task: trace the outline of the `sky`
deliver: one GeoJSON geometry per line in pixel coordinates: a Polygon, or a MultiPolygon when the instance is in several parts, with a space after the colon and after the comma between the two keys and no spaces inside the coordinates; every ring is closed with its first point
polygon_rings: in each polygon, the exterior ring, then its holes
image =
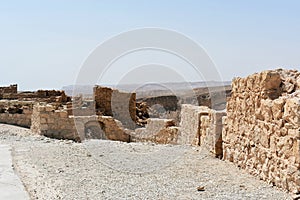
{"type": "MultiPolygon", "coordinates": [[[[0,56],[1,78],[0,85],[19,83],[19,90],[54,89],[59,89],[66,85],[74,84],[84,62],[95,48],[108,39],[123,32],[146,27],[155,27],[177,31],[187,36],[203,47],[214,63],[223,81],[228,81],[237,76],[243,77],[262,70],[279,68],[300,69],[300,1],[254,0],[250,1],[192,0],[181,1],[177,0],[106,0],[50,0],[36,1],[32,0],[22,1],[11,0],[0,2],[0,56]]],[[[118,82],[122,76],[113,76],[118,70],[117,64],[114,71],[107,74],[105,81],[109,83],[118,82]]],[[[175,67],[188,68],[187,64],[182,64],[174,58],[173,63],[175,67]]],[[[140,59],[141,55],[131,55],[131,60],[140,59]]],[[[172,60],[171,56],[161,55],[166,60],[172,60]]],[[[124,59],[122,65],[131,65],[124,59]]],[[[189,81],[197,81],[195,77],[191,77],[189,81]]],[[[164,78],[168,81],[175,81],[172,79],[164,78]]],[[[149,64],[147,59],[143,65],[149,64]]],[[[156,71],[153,76],[161,73],[156,71]]],[[[149,53],[155,57],[156,53],[149,53]]],[[[153,67],[157,70],[157,66],[153,67]]],[[[127,77],[135,77],[131,75],[127,77]]]]}

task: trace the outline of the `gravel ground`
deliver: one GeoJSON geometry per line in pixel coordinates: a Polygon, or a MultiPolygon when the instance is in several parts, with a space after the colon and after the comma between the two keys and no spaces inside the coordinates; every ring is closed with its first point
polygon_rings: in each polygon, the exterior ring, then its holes
{"type": "Polygon", "coordinates": [[[32,199],[131,199],[258,199],[292,199],[290,195],[256,178],[237,168],[231,163],[214,158],[202,149],[188,146],[178,146],[135,143],[127,143],[108,141],[91,141],[81,144],[70,141],[55,140],[40,136],[30,136],[30,130],[13,126],[0,124],[0,143],[11,145],[13,149],[12,154],[15,169],[32,199]]]}

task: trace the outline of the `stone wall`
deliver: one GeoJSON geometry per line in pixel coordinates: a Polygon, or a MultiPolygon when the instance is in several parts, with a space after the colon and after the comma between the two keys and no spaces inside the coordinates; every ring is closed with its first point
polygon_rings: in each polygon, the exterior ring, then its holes
{"type": "Polygon", "coordinates": [[[201,146],[207,149],[217,157],[222,157],[223,153],[222,144],[222,117],[226,115],[226,111],[216,111],[207,107],[203,106],[196,106],[187,104],[183,104],[182,107],[181,112],[180,133],[178,137],[178,144],[189,144],[197,146],[201,146]]]}
{"type": "Polygon", "coordinates": [[[81,140],[75,128],[74,119],[69,117],[68,112],[65,110],[56,110],[56,108],[50,104],[46,105],[40,104],[36,104],[33,108],[32,120],[31,129],[33,133],[35,133],[49,137],[59,139],[69,139],[77,141],[81,140]]]}
{"type": "Polygon", "coordinates": [[[109,116],[102,116],[94,115],[92,116],[69,116],[76,122],[76,126],[77,132],[78,133],[81,140],[88,139],[104,139],[120,141],[126,142],[130,142],[130,135],[126,133],[126,129],[125,129],[120,121],[114,119],[113,117],[109,116]]]}
{"type": "Polygon", "coordinates": [[[87,116],[77,116],[69,115],[68,109],[58,109],[54,106],[49,104],[36,104],[33,108],[32,120],[31,128],[32,132],[38,134],[53,138],[60,139],[68,139],[77,141],[81,141],[85,139],[107,139],[128,142],[130,141],[130,137],[125,131],[121,123],[110,116],[99,116],[95,115],[87,116]]]}
{"type": "Polygon", "coordinates": [[[272,184],[293,192],[300,192],[300,73],[296,71],[277,70],[253,74],[245,78],[237,78],[233,80],[232,87],[232,95],[227,104],[227,116],[223,121],[225,125],[222,135],[223,139],[224,159],[233,162],[238,166],[249,171],[251,173],[272,184]]]}
{"type": "Polygon", "coordinates": [[[15,84],[8,86],[4,87],[0,87],[0,98],[4,97],[3,96],[3,94],[16,94],[17,92],[17,84],[15,84]]]}
{"type": "Polygon", "coordinates": [[[114,90],[110,88],[98,86],[94,86],[94,97],[96,110],[97,114],[107,116],[111,116],[120,121],[121,121],[124,126],[125,127],[133,129],[135,128],[136,116],[136,94],[134,93],[129,93],[121,92],[117,90],[114,90]]]}
{"type": "Polygon", "coordinates": [[[204,147],[216,156],[216,157],[221,158],[223,157],[222,134],[223,125],[222,120],[223,117],[227,115],[225,111],[218,111],[211,109],[208,110],[208,115],[204,115],[200,116],[200,143],[199,145],[204,147]]]}
{"type": "Polygon", "coordinates": [[[56,102],[57,103],[63,103],[70,102],[71,100],[71,98],[66,95],[64,91],[56,90],[37,90],[39,91],[32,92],[6,93],[4,93],[1,97],[2,99],[13,100],[26,101],[31,100],[29,101],[43,102],[52,103],[56,102]]]}
{"type": "Polygon", "coordinates": [[[204,106],[196,106],[188,104],[182,104],[181,109],[180,134],[178,139],[178,143],[181,144],[190,144],[199,146],[200,144],[200,134],[201,116],[208,116],[209,108],[204,106]]]}
{"type": "Polygon", "coordinates": [[[16,101],[0,100],[0,123],[5,123],[29,128],[31,125],[31,120],[32,110],[34,102],[28,101],[16,101]]]}
{"type": "Polygon", "coordinates": [[[177,144],[177,140],[179,131],[179,128],[175,126],[175,122],[173,120],[169,119],[165,119],[149,118],[147,121],[146,127],[137,129],[133,132],[131,134],[131,140],[135,142],[151,142],[161,144],[177,144]]]}

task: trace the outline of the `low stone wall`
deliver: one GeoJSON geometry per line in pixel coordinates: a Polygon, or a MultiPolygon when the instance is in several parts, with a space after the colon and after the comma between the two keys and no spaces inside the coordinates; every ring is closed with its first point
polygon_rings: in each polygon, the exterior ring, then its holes
{"type": "Polygon", "coordinates": [[[3,96],[3,94],[13,93],[16,94],[17,92],[17,84],[15,84],[8,86],[0,87],[0,98],[4,97],[3,96]]]}
{"type": "Polygon", "coordinates": [[[138,142],[151,142],[159,144],[177,144],[177,140],[178,136],[179,128],[175,126],[175,122],[171,119],[165,119],[149,118],[147,121],[146,127],[144,128],[140,128],[135,130],[135,132],[131,132],[131,141],[138,142]]]}
{"type": "Polygon", "coordinates": [[[223,153],[222,144],[222,127],[223,129],[222,121],[222,117],[226,115],[226,111],[216,111],[207,107],[203,106],[196,106],[187,104],[183,104],[182,107],[181,112],[180,133],[178,137],[178,144],[189,144],[197,146],[201,146],[206,148],[217,157],[222,157],[223,153]]]}
{"type": "Polygon", "coordinates": [[[126,133],[126,129],[125,129],[120,121],[114,119],[113,117],[109,116],[100,116],[95,115],[91,116],[69,116],[76,122],[76,126],[77,132],[82,140],[85,139],[104,139],[113,140],[117,141],[130,142],[130,135],[126,133]]]}
{"type": "Polygon", "coordinates": [[[51,105],[43,105],[37,104],[33,107],[32,122],[31,129],[33,133],[35,133],[49,137],[59,139],[69,139],[77,141],[81,140],[75,128],[74,119],[70,118],[67,111],[65,110],[55,110],[55,107],[51,105]]]}
{"type": "Polygon", "coordinates": [[[1,100],[0,103],[0,123],[4,123],[9,124],[16,125],[29,128],[31,125],[31,120],[32,110],[34,102],[28,101],[15,101],[1,100]]]}
{"type": "Polygon", "coordinates": [[[223,143],[224,155],[224,159],[233,162],[238,166],[245,169],[251,173],[272,184],[295,193],[300,192],[300,89],[300,73],[296,71],[278,70],[266,71],[249,76],[245,78],[238,78],[233,81],[232,86],[232,95],[227,104],[227,118],[224,118],[223,143]]]}
{"type": "Polygon", "coordinates": [[[29,101],[43,102],[52,103],[63,103],[70,102],[71,100],[71,98],[66,95],[64,91],[56,90],[37,90],[39,91],[32,92],[6,93],[2,94],[1,98],[4,99],[10,100],[29,101]]]}
{"type": "Polygon", "coordinates": [[[126,134],[124,129],[121,123],[110,116],[99,116],[95,115],[91,116],[77,116],[69,115],[67,109],[62,109],[58,110],[55,106],[49,104],[45,105],[37,104],[33,108],[32,120],[31,128],[32,132],[49,137],[59,139],[68,139],[77,141],[81,141],[85,139],[107,139],[128,142],[130,141],[130,136],[126,134]]]}

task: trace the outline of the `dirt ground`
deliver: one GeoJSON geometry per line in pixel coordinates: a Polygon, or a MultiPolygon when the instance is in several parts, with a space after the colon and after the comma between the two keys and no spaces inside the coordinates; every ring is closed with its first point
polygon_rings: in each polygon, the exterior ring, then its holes
{"type": "Polygon", "coordinates": [[[40,136],[31,136],[30,130],[13,126],[0,124],[0,144],[7,144],[12,147],[13,167],[23,183],[31,199],[106,199],[236,199],[292,199],[291,195],[256,178],[237,168],[231,163],[211,157],[206,151],[199,148],[184,146],[158,145],[142,143],[126,143],[101,140],[82,143],[75,143],[71,141],[55,140],[40,136]]]}

